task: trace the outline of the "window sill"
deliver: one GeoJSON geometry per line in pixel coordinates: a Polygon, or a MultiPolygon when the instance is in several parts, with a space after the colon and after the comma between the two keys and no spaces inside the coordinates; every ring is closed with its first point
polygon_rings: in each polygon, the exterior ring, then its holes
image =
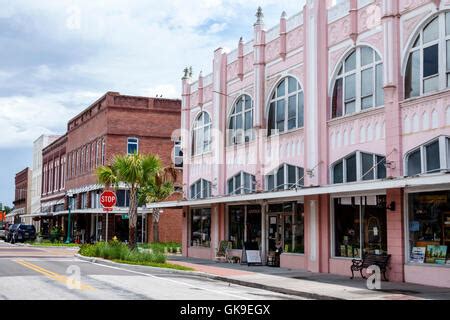
{"type": "Polygon", "coordinates": [[[197,246],[189,246],[189,249],[197,249],[210,250],[211,248],[212,247],[197,246]]]}
{"type": "Polygon", "coordinates": [[[297,256],[304,257],[305,255],[305,253],[290,253],[284,252],[280,255],[284,256],[282,255],[289,256],[297,256]]]}
{"type": "Polygon", "coordinates": [[[266,134],[266,138],[269,139],[275,138],[277,137],[281,137],[287,135],[293,134],[298,132],[300,131],[304,131],[304,127],[300,127],[302,128],[298,128],[287,131],[281,133],[270,135],[271,136],[267,135],[266,134]]]}
{"type": "Polygon", "coordinates": [[[237,149],[241,148],[246,147],[252,144],[257,140],[255,139],[253,139],[247,142],[243,142],[238,144],[228,144],[226,147],[227,151],[229,149],[237,149]]]}
{"type": "Polygon", "coordinates": [[[404,265],[409,266],[415,266],[431,268],[445,268],[450,269],[450,264],[438,264],[424,263],[408,262],[404,265]]]}
{"type": "Polygon", "coordinates": [[[330,259],[338,260],[347,261],[353,261],[351,260],[356,259],[360,260],[362,258],[358,257],[331,257],[330,259]]]}
{"type": "Polygon", "coordinates": [[[418,96],[405,99],[400,103],[400,105],[406,107],[417,102],[424,102],[421,100],[434,100],[436,95],[446,94],[446,95],[450,93],[450,88],[446,88],[444,89],[431,92],[418,96]]]}
{"type": "Polygon", "coordinates": [[[191,156],[191,159],[195,159],[202,158],[208,156],[210,156],[214,153],[211,151],[207,151],[209,152],[204,153],[191,156]]]}
{"type": "Polygon", "coordinates": [[[349,120],[357,119],[365,117],[368,115],[381,113],[384,109],[384,105],[357,112],[347,115],[335,118],[330,119],[327,121],[328,125],[341,124],[339,123],[345,122],[349,120]]]}

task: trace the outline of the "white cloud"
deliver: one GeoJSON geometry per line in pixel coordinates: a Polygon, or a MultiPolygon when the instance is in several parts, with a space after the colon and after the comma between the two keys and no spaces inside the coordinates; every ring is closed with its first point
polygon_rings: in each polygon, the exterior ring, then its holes
{"type": "MultiPolygon", "coordinates": [[[[122,0],[44,0],[38,1],[20,0],[8,1],[0,0],[1,10],[0,17],[7,19],[10,34],[4,37],[0,31],[0,45],[11,50],[8,57],[0,56],[4,60],[0,67],[0,126],[4,133],[0,137],[0,148],[8,146],[30,145],[33,140],[43,133],[53,133],[65,129],[67,120],[96,100],[107,91],[116,91],[126,94],[154,96],[158,94],[168,98],[179,98],[182,72],[185,66],[193,65],[195,78],[201,69],[205,75],[211,72],[213,52],[218,47],[235,49],[240,35],[251,36],[256,10],[261,0],[173,0],[169,1],[151,0],[136,0],[127,2],[122,0]]],[[[263,6],[267,28],[277,23],[283,9],[292,15],[301,9],[300,1],[284,0],[265,0],[263,6]]]]}
{"type": "Polygon", "coordinates": [[[66,128],[67,121],[77,114],[77,109],[67,107],[67,99],[71,99],[71,103],[80,107],[80,102],[89,99],[93,101],[100,94],[91,92],[77,92],[67,96],[59,95],[42,95],[35,97],[16,96],[5,98],[0,98],[0,128],[2,128],[2,134],[0,134],[0,148],[31,147],[31,143],[42,134],[50,134],[63,133],[66,128]]]}

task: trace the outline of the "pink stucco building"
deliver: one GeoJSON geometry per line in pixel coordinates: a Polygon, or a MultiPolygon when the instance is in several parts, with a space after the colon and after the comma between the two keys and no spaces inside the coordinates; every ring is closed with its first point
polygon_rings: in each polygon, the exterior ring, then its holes
{"type": "Polygon", "coordinates": [[[252,41],[238,41],[236,50],[228,53],[220,48],[214,52],[212,74],[193,79],[187,70],[182,82],[182,128],[184,159],[183,178],[185,201],[173,203],[160,203],[159,207],[182,206],[184,210],[183,253],[190,257],[213,259],[221,240],[231,241],[235,255],[239,256],[244,242],[257,243],[264,261],[277,247],[282,249],[281,266],[317,272],[350,275],[351,260],[366,253],[391,254],[389,280],[450,287],[450,256],[445,252],[450,244],[450,105],[450,1],[428,0],[351,0],[319,1],[307,0],[302,12],[289,16],[283,13],[278,26],[266,28],[262,11],[258,9],[252,41]]]}

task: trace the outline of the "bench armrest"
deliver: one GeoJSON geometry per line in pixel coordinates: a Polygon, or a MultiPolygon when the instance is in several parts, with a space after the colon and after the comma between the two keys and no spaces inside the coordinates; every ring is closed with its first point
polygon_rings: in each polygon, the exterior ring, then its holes
{"type": "Polygon", "coordinates": [[[359,266],[363,264],[363,260],[357,259],[352,259],[353,266],[354,265],[359,266]]]}

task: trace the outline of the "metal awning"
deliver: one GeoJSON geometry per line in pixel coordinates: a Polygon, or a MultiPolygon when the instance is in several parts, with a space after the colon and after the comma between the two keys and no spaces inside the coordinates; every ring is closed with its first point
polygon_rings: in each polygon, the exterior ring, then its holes
{"type": "Polygon", "coordinates": [[[7,213],[6,218],[11,217],[17,216],[18,215],[25,214],[25,208],[17,208],[19,209],[15,209],[8,214],[7,213]]]}
{"type": "Polygon", "coordinates": [[[21,215],[22,218],[28,218],[32,217],[30,218],[41,217],[50,217],[53,215],[50,213],[32,213],[34,214],[29,214],[21,215]]]}
{"type": "Polygon", "coordinates": [[[187,200],[164,202],[148,204],[147,207],[151,209],[156,208],[160,209],[165,208],[177,208],[185,206],[199,206],[223,203],[227,203],[253,201],[274,200],[279,199],[287,200],[301,197],[328,194],[352,194],[376,191],[384,191],[388,189],[420,187],[440,186],[450,188],[450,173],[439,173],[432,175],[372,181],[352,183],[334,185],[330,185],[319,187],[312,187],[286,191],[274,192],[257,193],[245,195],[216,197],[207,199],[187,200]]]}
{"type": "MultiPolygon", "coordinates": [[[[98,208],[94,209],[81,209],[71,210],[71,214],[106,214],[106,212],[102,210],[104,209],[102,208],[98,208]]],[[[126,208],[113,208],[113,210],[107,213],[114,214],[128,214],[130,209],[126,208]]],[[[151,212],[151,209],[147,208],[143,209],[142,208],[138,208],[138,214],[149,213],[151,212]]],[[[68,210],[63,210],[65,211],[54,212],[53,215],[56,216],[64,215],[68,215],[68,210]]]]}

